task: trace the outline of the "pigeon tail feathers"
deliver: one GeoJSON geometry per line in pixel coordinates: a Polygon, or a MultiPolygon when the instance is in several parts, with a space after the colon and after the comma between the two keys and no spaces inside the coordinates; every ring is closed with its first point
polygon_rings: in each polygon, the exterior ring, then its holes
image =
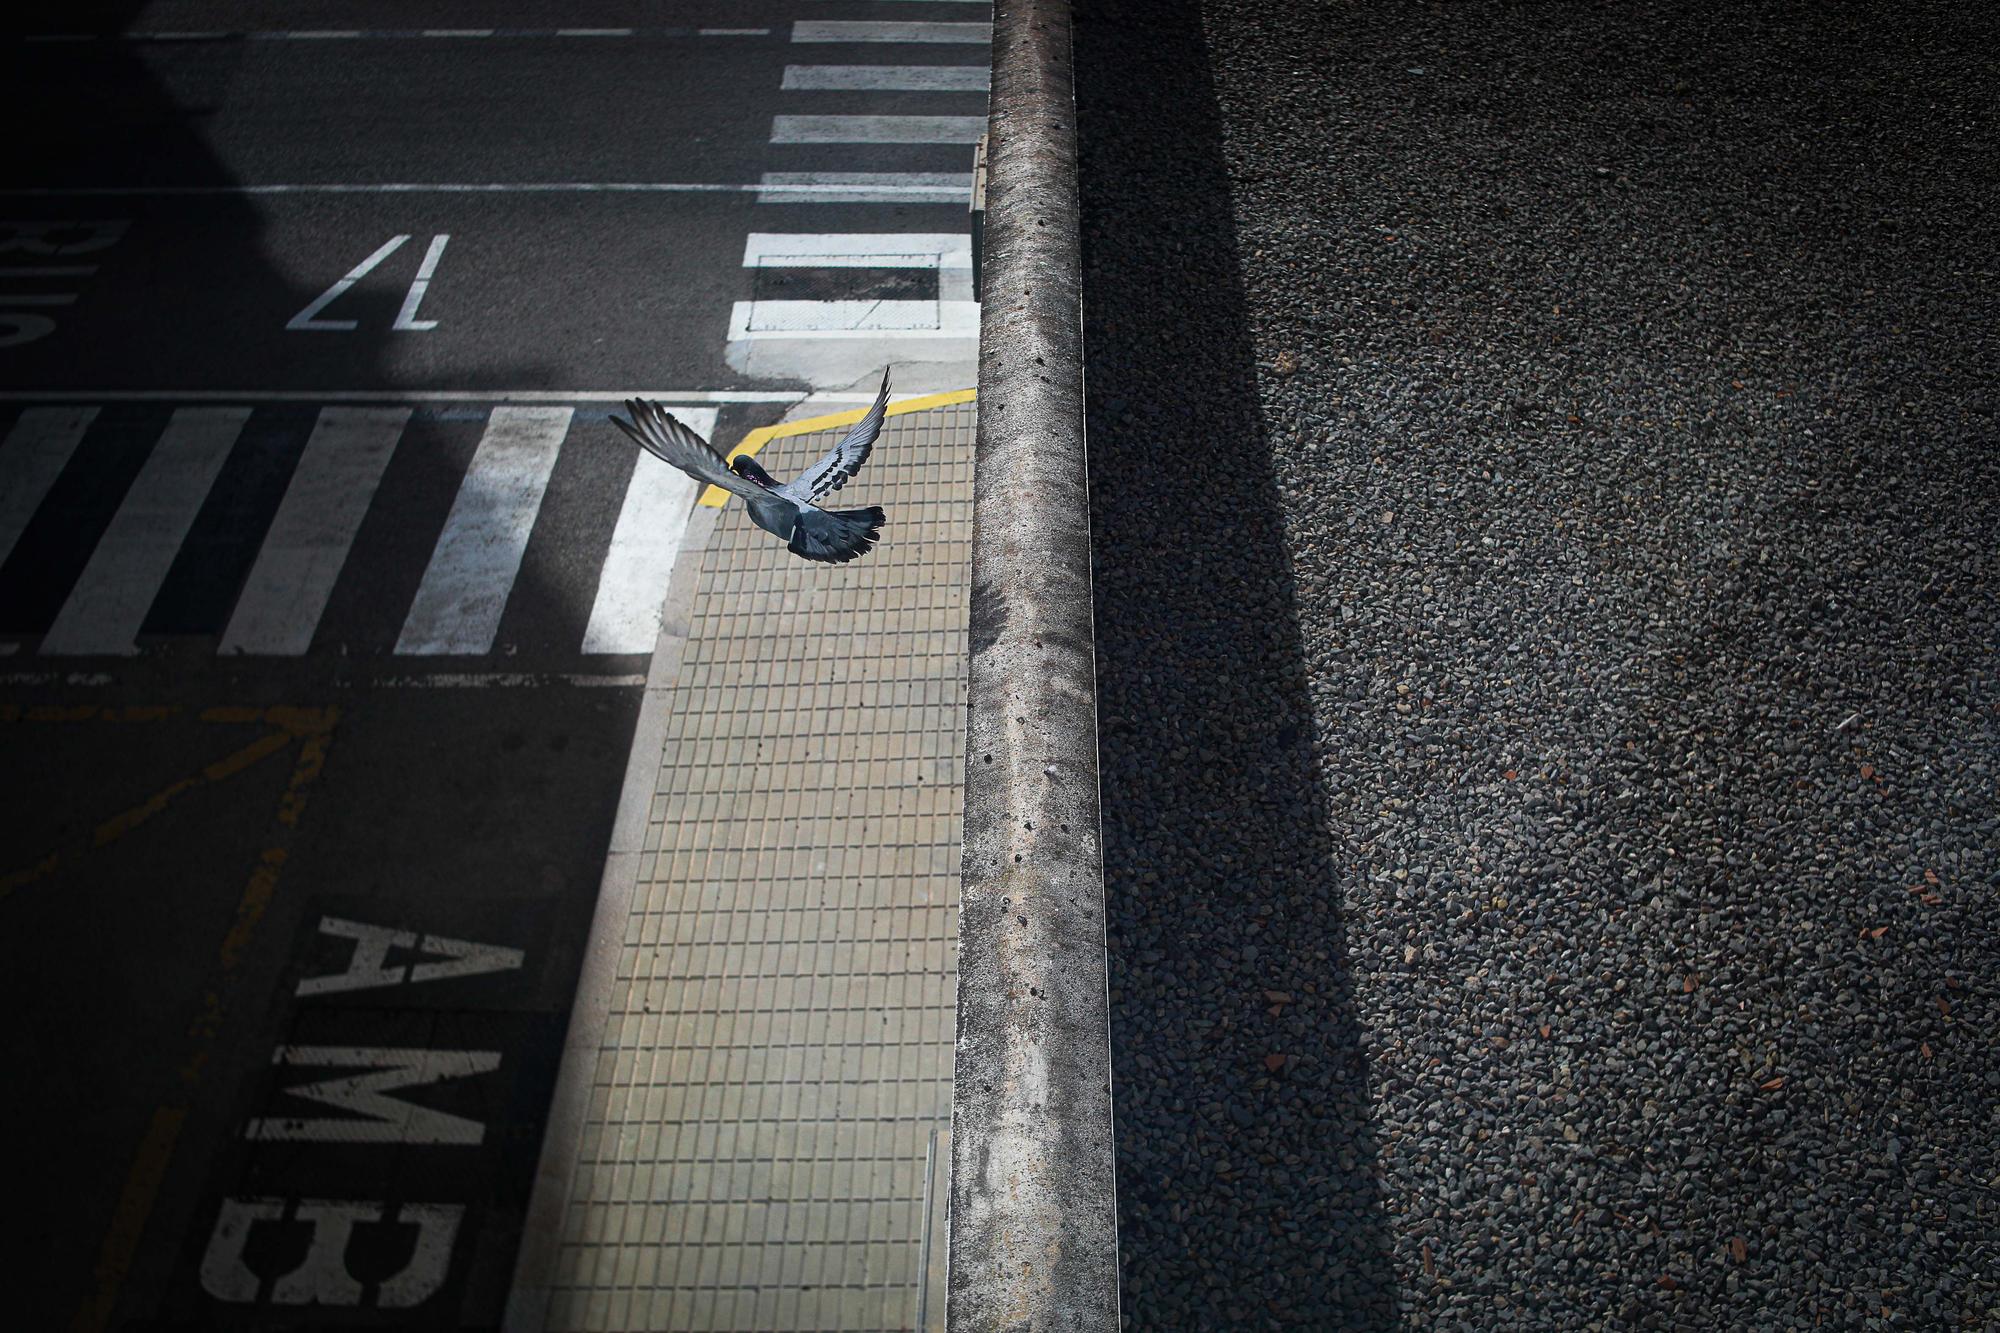
{"type": "Polygon", "coordinates": [[[885,512],[879,505],[862,509],[829,511],[809,507],[802,510],[788,545],[790,551],[809,560],[825,562],[846,562],[871,549],[877,539],[885,519],[885,512]]]}

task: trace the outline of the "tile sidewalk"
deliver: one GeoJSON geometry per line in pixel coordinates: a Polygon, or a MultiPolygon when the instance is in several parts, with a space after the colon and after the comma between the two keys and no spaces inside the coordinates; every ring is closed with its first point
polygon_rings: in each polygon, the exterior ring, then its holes
{"type": "MultiPolygon", "coordinates": [[[[677,664],[655,670],[664,721],[637,744],[658,747],[657,779],[622,920],[599,909],[602,1035],[576,1065],[568,1140],[566,1205],[542,1214],[556,1230],[541,1327],[548,1330],[941,1330],[954,1007],[975,405],[964,400],[890,415],[869,466],[836,499],[886,507],[890,519],[876,551],[844,566],[803,563],[749,523],[738,506],[697,510],[667,610],[670,631],[685,626],[677,664]]],[[[837,427],[771,439],[759,457],[787,476],[845,432],[837,427]]]]}

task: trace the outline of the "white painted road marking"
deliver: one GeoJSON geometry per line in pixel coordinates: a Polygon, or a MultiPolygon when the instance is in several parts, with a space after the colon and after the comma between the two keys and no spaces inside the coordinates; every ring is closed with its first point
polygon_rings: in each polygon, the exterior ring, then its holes
{"type": "Polygon", "coordinates": [[[831,21],[800,21],[794,21],[791,41],[800,43],[991,43],[992,23],[964,22],[831,21]]]}
{"type": "Polygon", "coordinates": [[[987,132],[987,117],[980,116],[856,115],[774,115],[770,139],[773,144],[974,144],[987,132]]]}
{"type": "MultiPolygon", "coordinates": [[[[371,684],[384,688],[539,688],[552,684],[563,684],[583,688],[629,688],[643,685],[647,678],[641,674],[535,673],[482,672],[431,672],[427,674],[373,678],[371,684]]],[[[0,683],[6,682],[9,677],[0,674],[0,683]]]]}
{"type": "MultiPolygon", "coordinates": [[[[751,233],[746,242],[743,266],[752,268],[801,267],[824,269],[928,269],[939,273],[937,301],[947,304],[971,302],[971,239],[963,233],[751,233]]],[[[747,327],[753,330],[774,328],[779,317],[765,307],[778,303],[755,301],[747,327]]],[[[912,319],[913,309],[898,313],[898,328],[935,327],[942,321],[938,314],[923,322],[912,319]]],[[[841,317],[830,316],[822,325],[835,328],[853,327],[841,317]]]]}
{"type": "Polygon", "coordinates": [[[962,233],[751,233],[745,242],[744,267],[971,268],[970,238],[962,233]]]}
{"type": "MultiPolygon", "coordinates": [[[[657,399],[667,403],[799,403],[809,395],[796,391],[715,391],[641,387],[612,390],[424,390],[390,389],[366,390],[170,389],[107,390],[93,389],[0,390],[0,401],[43,402],[85,400],[100,402],[311,402],[344,403],[371,402],[570,403],[622,402],[633,397],[657,399]]],[[[872,403],[874,394],[857,392],[844,394],[814,393],[815,400],[872,403]]]]}
{"type": "MultiPolygon", "coordinates": [[[[124,197],[135,196],[190,197],[239,195],[328,194],[688,193],[795,193],[808,202],[815,194],[842,193],[846,185],[819,186],[809,182],[824,173],[790,173],[800,179],[792,183],[768,173],[757,183],[712,182],[582,181],[560,182],[397,182],[363,183],[313,182],[211,185],[147,185],[60,187],[0,187],[0,197],[124,197]]],[[[879,183],[875,188],[894,199],[930,194],[936,187],[920,183],[901,185],[899,174],[885,173],[866,177],[879,183]]]]}
{"type": "MultiPolygon", "coordinates": [[[[630,480],[603,567],[582,649],[585,654],[643,654],[652,652],[659,629],[661,608],[698,487],[688,475],[641,452],[630,480]]],[[[713,436],[717,412],[712,409],[681,409],[674,414],[691,429],[705,438],[713,436]]]]}
{"type": "Polygon", "coordinates": [[[317,933],[356,942],[345,971],[300,980],[295,992],[299,996],[342,992],[440,980],[521,969],[526,955],[520,949],[401,930],[338,918],[322,916],[317,933]],[[386,965],[390,949],[443,955],[452,961],[386,965]]]}
{"type": "Polygon", "coordinates": [[[765,172],[756,202],[762,204],[855,203],[943,203],[969,205],[973,175],[966,173],[868,172],[765,172]]]}
{"type": "Polygon", "coordinates": [[[136,635],[210,489],[251,412],[247,407],[178,408],[111,521],[40,647],[43,655],[136,654],[136,635]]]}
{"type": "Polygon", "coordinates": [[[27,408],[0,444],[0,563],[4,563],[99,411],[94,407],[67,407],[27,408]]]}
{"type": "MultiPolygon", "coordinates": [[[[276,1279],[269,1300],[278,1305],[358,1306],[366,1289],[346,1265],[355,1224],[379,1222],[390,1211],[386,1201],[298,1199],[293,1210],[293,1223],[310,1227],[310,1240],[297,1266],[276,1279]]],[[[282,1224],[290,1201],[280,1196],[225,1197],[198,1272],[202,1287],[213,1298],[232,1305],[257,1303],[262,1281],[244,1259],[252,1229],[260,1223],[282,1224]]],[[[397,1224],[419,1228],[409,1261],[397,1273],[378,1281],[376,1304],[386,1308],[405,1308],[419,1304],[442,1288],[465,1209],[463,1205],[403,1202],[393,1210],[397,1224]]]]}
{"type": "Polygon", "coordinates": [[[420,331],[434,329],[438,322],[434,320],[417,320],[417,311],[449,240],[449,233],[434,236],[404,301],[392,325],[392,329],[420,331]]]}
{"type": "Polygon", "coordinates": [[[223,653],[298,655],[306,652],[388,461],[411,415],[411,408],[328,408],[321,412],[241,594],[219,647],[223,653]]]}
{"type": "Polygon", "coordinates": [[[40,256],[69,256],[100,251],[116,243],[130,226],[129,220],[0,220],[0,254],[17,252],[40,256]],[[81,229],[88,234],[78,239],[62,239],[81,229]]]}
{"type": "MultiPolygon", "coordinates": [[[[29,43],[119,42],[127,44],[357,40],[547,39],[648,37],[653,38],[717,37],[770,34],[771,28],[692,28],[684,26],[659,26],[642,28],[478,28],[259,30],[165,30],[111,33],[56,33],[24,35],[20,40],[29,43]]],[[[940,4],[957,0],[932,0],[940,4]]]]}
{"type": "Polygon", "coordinates": [[[490,1072],[500,1067],[501,1055],[498,1051],[312,1046],[280,1046],[274,1053],[273,1062],[280,1065],[369,1069],[375,1072],[331,1079],[283,1089],[283,1095],[313,1101],[351,1113],[350,1117],[260,1117],[246,1123],[245,1136],[254,1141],[309,1141],[343,1143],[394,1143],[475,1146],[483,1141],[484,1127],[479,1121],[394,1098],[392,1092],[490,1072]]]}
{"type": "MultiPolygon", "coordinates": [[[[23,253],[40,257],[69,256],[101,250],[117,242],[129,226],[128,220],[37,220],[0,220],[0,254],[23,253]]],[[[0,297],[0,348],[23,345],[50,335],[58,328],[55,319],[29,311],[28,307],[63,307],[76,303],[79,293],[11,293],[0,297]]],[[[96,265],[75,266],[8,266],[0,269],[0,279],[92,275],[98,270],[96,265]]]]}
{"type": "Polygon", "coordinates": [[[395,236],[354,267],[288,322],[286,328],[292,331],[353,331],[357,326],[356,320],[321,320],[316,318],[326,307],[352,287],[410,238],[405,234],[395,236]]]}
{"type": "Polygon", "coordinates": [[[881,300],[805,301],[775,300],[734,303],[729,336],[731,340],[766,338],[895,336],[910,337],[977,338],[979,303],[967,301],[881,300]]]}
{"type": "Polygon", "coordinates": [[[888,65],[884,66],[828,65],[787,65],[780,88],[790,91],[815,90],[845,90],[986,92],[990,82],[990,69],[979,65],[888,65]]]}
{"type": "MultiPolygon", "coordinates": [[[[844,300],[822,301],[766,300],[735,303],[729,338],[829,337],[850,338],[873,334],[889,337],[977,337],[978,304],[941,290],[938,300],[844,300]]],[[[743,263],[746,267],[883,268],[926,268],[940,271],[940,283],[949,274],[957,288],[966,285],[970,267],[970,238],[957,233],[752,233],[746,240],[743,263]]]]}
{"type": "Polygon", "coordinates": [[[384,1308],[407,1308],[420,1304],[441,1289],[448,1274],[450,1257],[465,1210],[464,1205],[404,1202],[397,1207],[398,1223],[418,1225],[419,1232],[410,1261],[403,1270],[380,1283],[377,1301],[384,1308]]]}
{"type": "Polygon", "coordinates": [[[216,1299],[231,1303],[249,1303],[257,1299],[261,1284],[260,1279],[243,1259],[251,1230],[257,1222],[280,1222],[285,1214],[285,1200],[280,1197],[225,1197],[199,1270],[203,1289],[216,1299]]]}
{"type": "MultiPolygon", "coordinates": [[[[449,689],[454,688],[542,688],[556,683],[582,688],[633,688],[645,684],[646,676],[635,673],[616,674],[507,672],[459,672],[437,671],[398,676],[379,676],[368,678],[371,685],[383,688],[449,689]]],[[[0,685],[19,686],[61,685],[99,687],[114,684],[116,677],[107,672],[38,671],[0,673],[0,685]]],[[[0,642],[0,656],[12,655],[20,645],[0,642]]]]}
{"type": "Polygon", "coordinates": [[[301,1199],[294,1208],[295,1221],[310,1226],[313,1240],[299,1265],[279,1278],[272,1289],[272,1303],[284,1305],[358,1306],[365,1287],[348,1269],[346,1257],[356,1223],[379,1222],[384,1210],[381,1204],[370,1201],[301,1199]]]}
{"type": "MultiPolygon", "coordinates": [[[[390,645],[338,645],[410,655],[491,653],[561,448],[579,405],[643,397],[666,401],[701,434],[714,435],[721,402],[797,404],[797,392],[674,390],[525,391],[519,396],[548,405],[506,404],[493,391],[237,391],[92,391],[83,397],[117,401],[166,398],[176,405],[125,495],[41,641],[0,643],[0,654],[130,655],[166,579],[189,553],[186,543],[256,403],[349,399],[321,406],[268,520],[215,645],[219,654],[295,658],[312,652],[327,610],[343,580],[355,579],[354,547],[380,500],[387,468],[422,402],[479,404],[477,411],[443,410],[443,419],[484,423],[479,447],[425,562],[422,580],[390,645]]],[[[593,484],[588,504],[610,530],[576,652],[594,657],[647,655],[658,633],[660,600],[673,572],[695,488],[681,474],[637,460],[617,498],[593,484]]],[[[0,440],[0,562],[12,555],[69,468],[101,407],[65,404],[25,408],[0,440]]],[[[747,244],[750,265],[933,268],[944,288],[965,273],[964,238],[951,233],[803,234],[758,233],[747,244]],[[896,255],[856,253],[885,243],[912,247],[896,255]]],[[[938,302],[765,303],[752,337],[953,337],[957,306],[938,302]]],[[[632,687],[644,677],[609,673],[427,671],[377,678],[377,685],[415,688],[632,687]]],[[[6,676],[6,683],[102,683],[57,670],[6,676]]],[[[841,390],[814,397],[828,407],[872,401],[870,393],[841,390]]],[[[5,395],[68,396],[52,390],[5,395]]]]}
{"type": "Polygon", "coordinates": [[[408,654],[483,654],[491,648],[552,469],[573,413],[571,407],[495,407],[402,629],[395,651],[408,654]]]}

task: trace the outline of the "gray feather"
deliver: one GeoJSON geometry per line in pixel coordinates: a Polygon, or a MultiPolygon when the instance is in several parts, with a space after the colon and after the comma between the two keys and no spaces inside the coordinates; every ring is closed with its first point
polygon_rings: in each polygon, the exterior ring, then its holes
{"type": "Polygon", "coordinates": [[[792,552],[810,560],[843,563],[871,549],[878,537],[885,518],[883,508],[875,506],[864,509],[837,511],[825,511],[810,507],[802,509],[788,546],[792,552]]]}
{"type": "Polygon", "coordinates": [[[781,488],[781,493],[803,504],[815,502],[840,488],[859,471],[869,457],[884,422],[890,389],[889,371],[885,369],[878,396],[869,410],[830,451],[817,460],[794,480],[781,488]]]}
{"type": "Polygon", "coordinates": [[[632,399],[623,404],[632,417],[631,423],[612,415],[611,422],[648,452],[702,482],[714,485],[746,498],[761,497],[768,494],[763,488],[735,474],[707,441],[654,402],[632,399]]]}

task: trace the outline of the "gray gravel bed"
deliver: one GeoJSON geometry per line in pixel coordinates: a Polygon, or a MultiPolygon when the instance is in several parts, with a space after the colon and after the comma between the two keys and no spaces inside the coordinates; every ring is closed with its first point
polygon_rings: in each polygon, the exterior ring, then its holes
{"type": "Polygon", "coordinates": [[[1132,1328],[1993,1328],[2000,1325],[2000,460],[2000,11],[1988,6],[1434,5],[1078,0],[1077,31],[1102,753],[1125,1315],[1132,1328]]]}

